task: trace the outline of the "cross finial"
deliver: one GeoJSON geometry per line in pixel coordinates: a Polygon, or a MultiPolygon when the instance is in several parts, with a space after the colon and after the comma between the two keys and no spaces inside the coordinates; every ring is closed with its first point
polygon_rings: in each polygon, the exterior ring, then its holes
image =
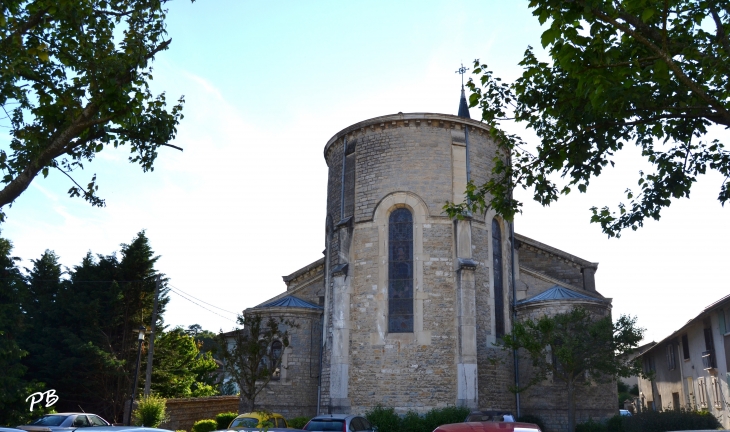
{"type": "Polygon", "coordinates": [[[461,63],[461,67],[454,73],[458,73],[461,75],[462,83],[462,89],[464,86],[464,80],[463,82],[464,74],[470,69],[464,67],[463,63],[461,63]]]}

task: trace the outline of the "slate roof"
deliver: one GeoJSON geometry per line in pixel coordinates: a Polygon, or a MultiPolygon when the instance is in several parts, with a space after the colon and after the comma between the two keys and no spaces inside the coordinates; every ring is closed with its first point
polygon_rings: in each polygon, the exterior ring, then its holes
{"type": "Polygon", "coordinates": [[[468,105],[466,100],[464,88],[462,87],[461,91],[461,95],[458,113],[458,117],[470,119],[470,114],[468,109],[468,105]]]}
{"type": "Polygon", "coordinates": [[[293,296],[286,296],[279,299],[269,303],[259,306],[263,308],[270,307],[295,307],[302,308],[319,309],[323,309],[323,307],[314,304],[293,296]]]}
{"type": "Polygon", "coordinates": [[[601,303],[605,303],[606,301],[601,299],[586,295],[566,288],[559,285],[554,285],[554,286],[543,292],[535,296],[517,302],[519,305],[541,301],[556,300],[573,300],[592,301],[601,303]]]}

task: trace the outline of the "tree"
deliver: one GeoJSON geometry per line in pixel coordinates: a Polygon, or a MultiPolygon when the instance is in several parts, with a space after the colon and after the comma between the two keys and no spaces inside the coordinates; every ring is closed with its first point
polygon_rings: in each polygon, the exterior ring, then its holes
{"type": "Polygon", "coordinates": [[[21,362],[29,353],[20,347],[18,341],[21,337],[24,324],[23,300],[27,294],[27,288],[24,279],[15,263],[17,258],[11,257],[12,245],[10,241],[0,238],[0,372],[0,425],[16,425],[26,423],[30,420],[30,416],[37,416],[45,411],[43,405],[36,407],[33,412],[29,412],[29,405],[25,399],[33,393],[46,390],[44,385],[28,378],[27,367],[21,362]]]}
{"type": "Polygon", "coordinates": [[[263,317],[257,314],[239,315],[237,321],[244,328],[230,333],[232,341],[227,340],[226,334],[220,334],[219,339],[222,349],[220,350],[225,372],[238,384],[240,393],[239,412],[252,412],[256,409],[255,401],[257,396],[269,383],[273,377],[275,372],[281,368],[283,349],[289,346],[288,328],[294,328],[299,326],[289,320],[269,318],[265,321],[263,317]],[[274,342],[280,342],[282,347],[281,353],[277,355],[271,349],[274,342]]]}
{"type": "Polygon", "coordinates": [[[467,194],[470,201],[460,205],[449,203],[444,207],[451,217],[492,208],[510,220],[523,204],[511,196],[514,187],[533,188],[533,198],[545,206],[576,189],[585,193],[591,179],[601,174],[604,168],[615,163],[614,155],[626,145],[638,145],[651,170],[638,173],[638,192],[626,188],[627,204],[619,203],[617,213],[608,207],[592,208],[591,222],[599,223],[608,236],[620,236],[622,229],[642,227],[646,218],[658,220],[662,209],[669,206],[672,200],[688,196],[699,175],[713,169],[725,178],[717,198],[723,205],[730,197],[730,153],[721,142],[701,140],[711,125],[730,127],[730,89],[727,85],[730,66],[730,4],[727,0],[672,0],[649,2],[642,0],[611,1],[607,0],[530,0],[530,6],[541,24],[550,23],[542,35],[542,45],[549,48],[551,62],[540,62],[529,47],[520,64],[525,71],[514,83],[504,83],[476,59],[473,73],[479,76],[479,84],[469,79],[470,106],[478,106],[503,152],[495,161],[492,179],[483,185],[469,184],[467,194]],[[534,154],[525,149],[526,141],[504,130],[504,121],[522,122],[536,133],[540,141],[534,154]]]}
{"type": "Polygon", "coordinates": [[[15,200],[40,173],[45,178],[53,168],[68,176],[72,184],[68,194],[82,197],[94,206],[104,206],[104,200],[97,196],[96,174],[84,188],[70,175],[74,170],[81,169],[106,147],[131,146],[130,162],[139,163],[144,171],[152,170],[160,146],[169,146],[182,115],[182,97],[168,113],[165,94],[153,95],[148,87],[152,77],[150,65],[156,54],[168,48],[171,40],[165,38],[166,0],[4,0],[0,6],[0,102],[4,115],[0,119],[10,131],[10,144],[8,150],[0,150],[0,169],[4,174],[0,191],[0,218],[5,217],[1,209],[15,200]]]}
{"type": "MultiPolygon", "coordinates": [[[[177,327],[169,331],[158,333],[155,343],[151,387],[152,391],[159,396],[166,398],[199,397],[215,395],[217,391],[215,387],[215,376],[213,372],[219,367],[209,353],[203,353],[199,350],[201,344],[179,327],[177,327]]],[[[145,370],[146,358],[142,363],[141,370],[145,370]]],[[[141,383],[140,388],[145,384],[141,383]]]]}
{"type": "Polygon", "coordinates": [[[520,355],[526,358],[531,368],[531,376],[526,385],[513,390],[520,392],[543,381],[552,375],[553,379],[565,383],[568,401],[569,432],[575,430],[575,392],[578,385],[599,382],[610,382],[619,377],[625,377],[644,374],[640,364],[636,359],[629,360],[627,354],[631,354],[643,337],[643,329],[636,327],[636,319],[623,315],[613,324],[610,316],[601,318],[593,316],[591,312],[583,308],[575,308],[568,312],[549,316],[545,315],[536,320],[528,319],[514,323],[512,334],[505,335],[500,346],[506,350],[517,350],[520,355]]]}

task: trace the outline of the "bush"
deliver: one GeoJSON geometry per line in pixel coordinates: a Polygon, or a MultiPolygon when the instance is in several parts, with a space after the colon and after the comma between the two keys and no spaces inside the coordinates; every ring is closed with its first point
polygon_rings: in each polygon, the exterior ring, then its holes
{"type": "Polygon", "coordinates": [[[586,422],[576,424],[575,432],[607,432],[607,427],[602,423],[592,420],[594,419],[590,419],[586,422]]]}
{"type": "Polygon", "coordinates": [[[216,420],[210,419],[206,419],[204,420],[200,420],[194,423],[192,428],[192,432],[211,432],[216,430],[217,424],[216,420]]]}
{"type": "Polygon", "coordinates": [[[132,414],[134,418],[134,424],[138,426],[143,426],[157,428],[166,418],[166,399],[155,395],[143,396],[138,402],[138,405],[132,414]]]}
{"type": "Polygon", "coordinates": [[[377,405],[372,411],[368,411],[365,416],[373,425],[378,427],[378,432],[430,432],[444,424],[463,422],[470,412],[469,408],[459,407],[449,407],[432,409],[423,416],[413,411],[407,412],[403,418],[396,414],[394,409],[377,405]]]}
{"type": "Polygon", "coordinates": [[[528,415],[523,415],[517,418],[517,421],[520,422],[536,424],[543,431],[547,430],[546,429],[543,422],[542,422],[541,418],[535,415],[531,415],[527,414],[528,415]]]}
{"type": "Polygon", "coordinates": [[[234,412],[223,412],[225,413],[220,413],[216,416],[215,420],[217,424],[217,430],[227,429],[232,421],[236,418],[238,414],[234,412]]]}
{"type": "Polygon", "coordinates": [[[379,432],[396,432],[400,431],[401,421],[399,416],[395,412],[394,408],[386,408],[379,404],[371,410],[365,413],[365,417],[375,426],[377,426],[379,432]]]}
{"type": "Polygon", "coordinates": [[[287,421],[287,425],[288,424],[290,428],[299,429],[303,429],[303,427],[307,424],[310,419],[310,417],[296,417],[292,419],[287,421]]]}
{"type": "Polygon", "coordinates": [[[623,420],[624,421],[625,416],[616,415],[607,420],[606,424],[608,432],[625,432],[623,420]]]}
{"type": "Polygon", "coordinates": [[[663,432],[681,430],[711,430],[719,428],[721,426],[718,420],[711,413],[704,411],[672,410],[662,412],[650,411],[644,412],[631,416],[627,416],[622,418],[623,431],[615,429],[608,432],[663,432]]]}

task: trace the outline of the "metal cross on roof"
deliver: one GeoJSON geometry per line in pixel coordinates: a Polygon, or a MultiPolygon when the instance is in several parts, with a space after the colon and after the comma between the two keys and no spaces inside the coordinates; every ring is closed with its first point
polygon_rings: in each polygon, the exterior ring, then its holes
{"type": "Polygon", "coordinates": [[[462,89],[464,86],[464,80],[463,82],[464,74],[470,69],[464,67],[463,63],[461,63],[461,67],[456,71],[454,72],[460,74],[462,79],[462,89]]]}

